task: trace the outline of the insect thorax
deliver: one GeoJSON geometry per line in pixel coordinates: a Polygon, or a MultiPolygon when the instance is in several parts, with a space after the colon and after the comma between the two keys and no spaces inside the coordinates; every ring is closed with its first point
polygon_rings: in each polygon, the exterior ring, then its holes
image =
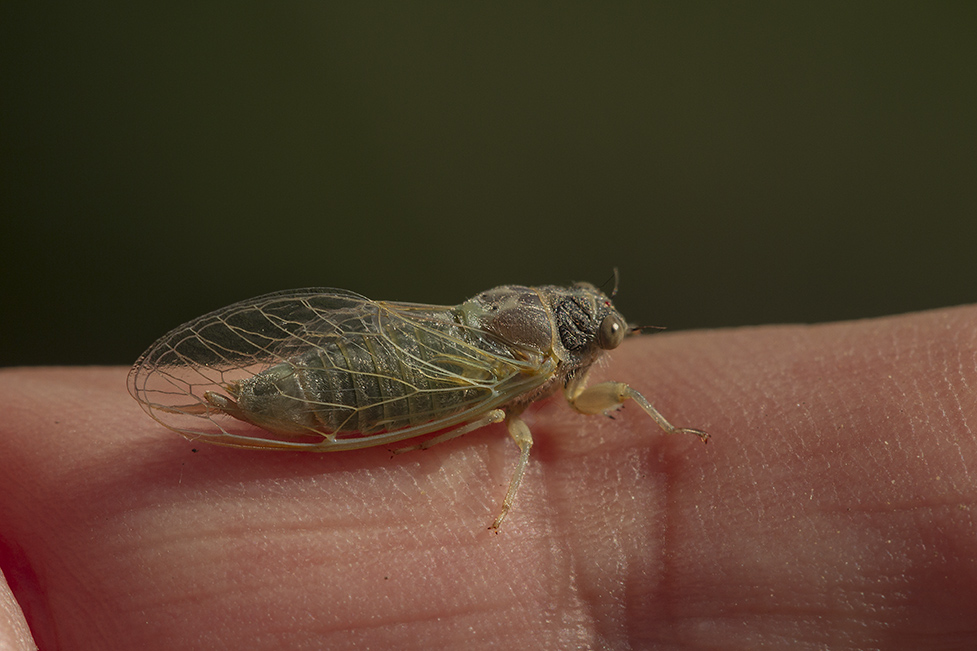
{"type": "MultiPolygon", "coordinates": [[[[599,341],[600,324],[612,313],[623,324],[623,319],[614,309],[608,297],[591,284],[580,283],[571,287],[549,286],[532,287],[520,286],[503,286],[482,293],[462,305],[460,309],[471,324],[492,333],[503,341],[530,349],[558,361],[552,384],[565,384],[574,374],[584,371],[596,361],[603,349],[599,341]]],[[[550,394],[556,387],[548,384],[533,394],[550,394]]],[[[538,399],[531,394],[526,401],[538,399]]]]}

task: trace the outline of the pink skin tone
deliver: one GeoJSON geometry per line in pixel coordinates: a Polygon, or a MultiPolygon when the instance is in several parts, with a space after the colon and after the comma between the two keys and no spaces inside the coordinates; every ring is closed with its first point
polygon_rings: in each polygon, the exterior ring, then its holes
{"type": "Polygon", "coordinates": [[[666,435],[631,401],[612,418],[577,414],[558,395],[524,412],[535,441],[523,484],[500,534],[489,531],[518,455],[503,425],[494,425],[431,448],[394,456],[385,448],[320,454],[229,449],[186,441],[149,419],[125,391],[126,368],[4,369],[0,374],[0,561],[7,583],[0,586],[0,648],[30,649],[31,634],[42,649],[307,648],[448,648],[713,647],[868,648],[977,648],[977,306],[813,327],[785,326],[644,336],[627,341],[592,372],[591,383],[618,379],[638,389],[676,426],[702,428],[713,436],[706,447],[693,435],[666,435]]]}

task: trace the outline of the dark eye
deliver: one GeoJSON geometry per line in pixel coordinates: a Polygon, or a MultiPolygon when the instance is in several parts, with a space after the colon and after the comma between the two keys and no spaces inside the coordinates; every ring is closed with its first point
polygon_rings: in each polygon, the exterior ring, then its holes
{"type": "Polygon", "coordinates": [[[626,335],[627,329],[624,323],[620,317],[614,314],[609,314],[601,321],[598,337],[598,343],[601,348],[607,350],[613,349],[619,346],[626,335]]]}

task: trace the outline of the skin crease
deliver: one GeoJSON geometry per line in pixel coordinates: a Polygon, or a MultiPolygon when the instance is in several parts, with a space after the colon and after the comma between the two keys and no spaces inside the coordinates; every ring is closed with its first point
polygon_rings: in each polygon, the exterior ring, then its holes
{"type": "MultiPolygon", "coordinates": [[[[610,417],[576,415],[558,395],[525,412],[536,441],[526,478],[501,534],[488,532],[518,453],[499,424],[433,448],[392,457],[386,448],[322,454],[238,450],[188,442],[149,419],[125,391],[125,368],[11,369],[0,371],[0,563],[41,649],[120,648],[477,648],[492,645],[526,648],[977,648],[977,306],[873,320],[815,326],[783,326],[634,337],[607,355],[590,379],[629,381],[677,426],[699,427],[713,434],[707,447],[693,436],[666,437],[635,404],[610,417]]],[[[0,648],[31,648],[9,591],[0,590],[0,648]]]]}

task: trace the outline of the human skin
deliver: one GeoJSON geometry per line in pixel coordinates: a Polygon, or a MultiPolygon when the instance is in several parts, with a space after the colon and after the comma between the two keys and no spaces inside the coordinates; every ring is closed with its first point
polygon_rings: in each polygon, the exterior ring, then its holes
{"type": "Polygon", "coordinates": [[[890,318],[814,326],[781,326],[634,337],[607,356],[590,381],[624,380],[646,395],[674,424],[710,431],[708,446],[691,435],[667,436],[634,404],[609,417],[577,415],[559,395],[533,406],[525,415],[536,438],[527,475],[501,533],[489,532],[518,452],[499,424],[426,450],[393,456],[386,447],[323,454],[232,449],[188,442],[151,420],[125,391],[125,368],[7,369],[0,372],[0,563],[11,590],[0,593],[0,648],[29,648],[24,618],[41,649],[481,648],[760,648],[977,648],[977,307],[964,307],[890,318]]]}

